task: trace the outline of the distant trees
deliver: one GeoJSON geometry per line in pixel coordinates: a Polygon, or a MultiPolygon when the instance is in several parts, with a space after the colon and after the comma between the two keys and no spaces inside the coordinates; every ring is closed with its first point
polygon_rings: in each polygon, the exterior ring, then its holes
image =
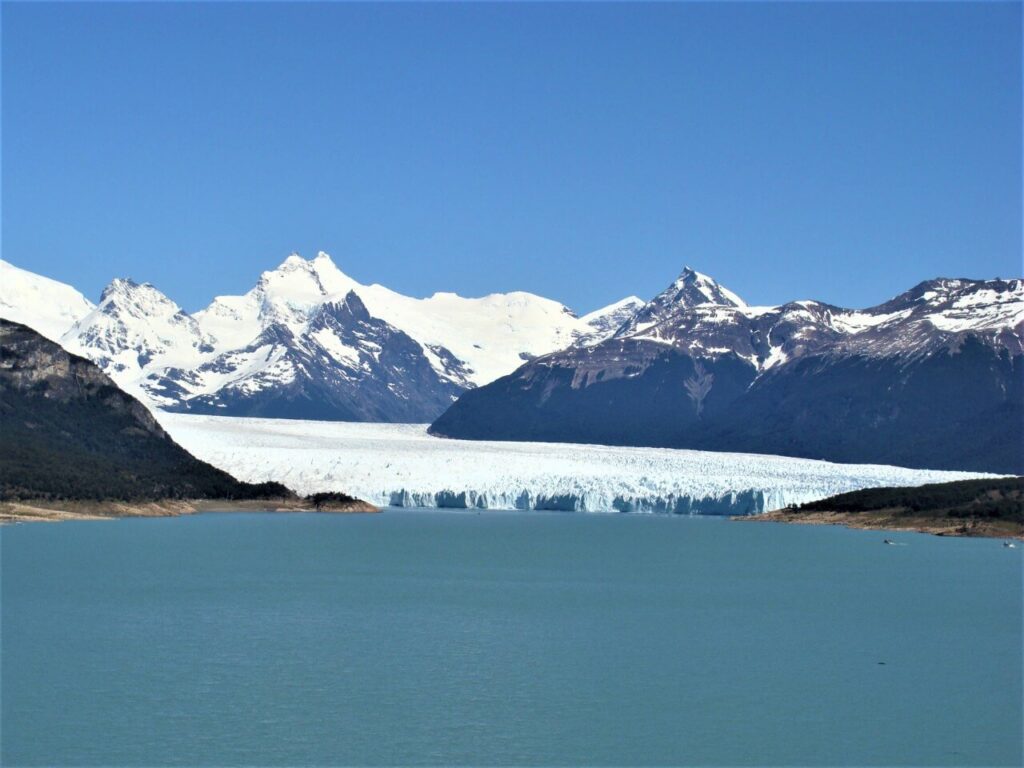
{"type": "Polygon", "coordinates": [[[100,399],[84,399],[62,402],[14,391],[0,391],[0,500],[35,500],[140,501],[189,498],[240,499],[295,497],[293,491],[277,482],[253,484],[238,481],[229,474],[193,457],[164,434],[141,430],[129,412],[111,409],[100,399]]]}
{"type": "Polygon", "coordinates": [[[322,492],[309,495],[305,497],[307,502],[312,503],[316,511],[321,511],[324,507],[334,504],[349,504],[357,501],[356,498],[341,492],[322,492]]]}
{"type": "Polygon", "coordinates": [[[800,511],[866,512],[889,510],[900,514],[957,517],[973,517],[1008,520],[1024,524],[1024,477],[1003,478],[959,481],[915,487],[880,488],[868,489],[842,494],[826,499],[800,505],[800,511]]]}

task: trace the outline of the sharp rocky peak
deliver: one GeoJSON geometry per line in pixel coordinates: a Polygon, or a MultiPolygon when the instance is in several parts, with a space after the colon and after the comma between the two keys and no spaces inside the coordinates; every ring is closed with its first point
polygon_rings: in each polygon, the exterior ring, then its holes
{"type": "Polygon", "coordinates": [[[704,306],[710,307],[743,308],[747,304],[738,296],[721,285],[710,277],[687,266],[676,280],[667,288],[638,310],[614,335],[619,337],[647,331],[657,326],[670,325],[674,327],[680,323],[684,314],[688,314],[691,309],[704,306]]]}
{"type": "Polygon", "coordinates": [[[317,327],[324,324],[328,318],[339,320],[362,322],[367,322],[372,318],[364,304],[355,291],[350,290],[343,298],[322,304],[311,319],[311,327],[317,327]]]}
{"type": "Polygon", "coordinates": [[[687,265],[674,282],[661,296],[671,300],[671,303],[688,307],[708,304],[741,307],[747,305],[742,299],[709,276],[699,272],[687,265]]]}

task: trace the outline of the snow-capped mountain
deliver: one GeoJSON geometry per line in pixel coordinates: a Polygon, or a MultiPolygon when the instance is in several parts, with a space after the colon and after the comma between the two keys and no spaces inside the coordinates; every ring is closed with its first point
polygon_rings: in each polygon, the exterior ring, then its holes
{"type": "Polygon", "coordinates": [[[1014,356],[1024,353],[1024,279],[978,281],[961,279],[934,279],[923,283],[872,310],[842,314],[836,320],[838,325],[849,332],[839,346],[839,351],[875,357],[887,357],[893,355],[920,355],[946,348],[954,349],[970,336],[995,349],[1004,349],[1014,356]]]}
{"type": "Polygon", "coordinates": [[[577,342],[587,346],[598,343],[611,336],[634,316],[646,304],[643,300],[635,296],[630,296],[613,304],[583,316],[579,318],[593,330],[582,335],[577,342]]]}
{"type": "Polygon", "coordinates": [[[0,317],[27,325],[52,341],[58,341],[70,326],[85,316],[93,309],[93,305],[79,292],[70,286],[18,268],[5,261],[0,261],[0,317]]]}
{"type": "Polygon", "coordinates": [[[665,326],[672,326],[676,318],[695,307],[707,306],[739,308],[747,306],[742,299],[707,276],[687,266],[677,279],[667,288],[640,308],[618,329],[616,336],[628,336],[650,332],[655,340],[659,339],[658,330],[665,326]]]}
{"type": "Polygon", "coordinates": [[[71,352],[90,358],[121,385],[137,396],[145,391],[141,381],[146,372],[172,366],[192,366],[214,351],[214,339],[203,332],[195,320],[152,285],[136,283],[128,279],[114,279],[104,290],[97,305],[87,314],[76,321],[59,339],[60,343],[71,352]]]}
{"type": "Polygon", "coordinates": [[[266,326],[279,322],[298,332],[322,303],[343,299],[350,291],[355,293],[371,315],[403,331],[422,345],[424,352],[440,375],[464,387],[482,385],[517,368],[525,360],[571,345],[576,339],[595,333],[590,319],[600,323],[602,310],[581,319],[560,303],[524,292],[494,294],[481,298],[465,298],[452,293],[438,293],[423,299],[405,296],[378,284],[361,285],[339,270],[328,254],[322,252],[309,261],[293,253],[276,269],[262,274],[256,287],[243,296],[220,296],[195,316],[202,328],[232,348],[247,344],[266,326]],[[459,362],[453,369],[446,360],[449,356],[459,362]]]}
{"type": "Polygon", "coordinates": [[[815,301],[798,301],[775,307],[752,307],[706,276],[687,268],[671,286],[637,311],[611,337],[591,346],[578,345],[531,362],[508,377],[465,395],[431,426],[434,434],[479,439],[542,440],[734,450],[937,468],[1024,472],[1024,280],[929,280],[881,305],[863,310],[850,310],[815,301]]]}
{"type": "Polygon", "coordinates": [[[293,253],[277,269],[266,271],[245,295],[216,297],[207,308],[190,315],[151,285],[117,278],[106,288],[95,308],[69,287],[3,264],[13,278],[0,285],[3,312],[28,325],[46,325],[67,349],[93,359],[126,390],[159,407],[221,414],[391,421],[428,421],[439,414],[463,391],[512,372],[525,361],[580,342],[595,343],[611,334],[638,300],[630,298],[580,319],[560,303],[521,291],[467,299],[448,292],[417,300],[379,285],[362,285],[343,273],[326,253],[307,260],[293,253]],[[50,304],[63,309],[50,313],[50,304]],[[24,285],[34,287],[30,297],[24,285]]]}
{"type": "Polygon", "coordinates": [[[687,268],[667,289],[647,303],[633,296],[580,318],[557,302],[522,292],[469,299],[443,292],[421,300],[351,279],[323,252],[310,261],[293,254],[242,296],[221,296],[192,316],[152,286],[115,279],[94,306],[70,287],[0,262],[0,315],[40,329],[70,350],[94,359],[125,389],[165,409],[219,414],[377,421],[422,421],[436,417],[459,398],[432,426],[435,433],[458,437],[592,442],[733,450],[937,468],[1024,472],[1024,280],[930,279],[876,307],[854,311],[815,301],[797,301],[774,307],[751,306],[706,275],[687,268]]]}
{"type": "MultiPolygon", "coordinates": [[[[146,385],[153,397],[185,403],[183,408],[172,404],[170,409],[209,413],[357,421],[416,421],[425,413],[440,413],[463,391],[454,378],[442,376],[416,340],[387,323],[371,316],[357,294],[352,290],[341,300],[319,304],[297,328],[280,318],[270,321],[247,346],[222,353],[192,369],[169,369],[151,376],[146,385]]],[[[452,373],[459,374],[459,362],[441,352],[433,356],[452,373]]]]}

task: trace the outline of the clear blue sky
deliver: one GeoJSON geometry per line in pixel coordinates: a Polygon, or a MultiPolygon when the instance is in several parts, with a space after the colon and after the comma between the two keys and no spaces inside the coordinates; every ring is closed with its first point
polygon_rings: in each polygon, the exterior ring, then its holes
{"type": "Polygon", "coordinates": [[[4,259],[79,287],[93,299],[114,275],[150,281],[192,311],[217,294],[243,292],[294,249],[308,256],[326,249],[351,276],[419,296],[450,289],[469,296],[516,288],[548,295],[584,312],[632,292],[647,298],[665,287],[686,263],[712,275],[755,304],[813,297],[849,306],[871,305],[931,276],[1003,277],[1021,274],[1021,4],[541,4],[521,5],[193,4],[7,4],[2,7],[2,242],[4,259]]]}

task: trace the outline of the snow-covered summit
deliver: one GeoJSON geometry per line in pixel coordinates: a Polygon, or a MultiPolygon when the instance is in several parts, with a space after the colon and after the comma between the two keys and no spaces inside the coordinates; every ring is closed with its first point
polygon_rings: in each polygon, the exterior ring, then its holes
{"type": "Polygon", "coordinates": [[[79,292],[70,286],[16,267],[8,262],[0,259],[0,317],[27,325],[31,327],[52,341],[58,341],[67,329],[90,312],[94,305],[79,292]]]}
{"type": "Polygon", "coordinates": [[[170,299],[148,282],[140,284],[130,279],[117,278],[102,291],[100,303],[73,324],[60,338],[61,344],[69,350],[89,357],[96,361],[123,386],[143,374],[144,368],[193,365],[214,351],[214,339],[201,331],[197,322],[170,299]]]}
{"type": "Polygon", "coordinates": [[[204,330],[216,338],[226,347],[236,347],[249,343],[265,328],[276,323],[284,324],[294,332],[300,333],[317,307],[324,303],[341,299],[358,284],[338,269],[327,254],[321,252],[315,259],[306,260],[296,253],[289,255],[277,268],[263,272],[254,287],[243,296],[218,296],[207,307],[196,313],[195,318],[204,330]]]}
{"type": "Polygon", "coordinates": [[[191,316],[153,286],[124,279],[112,280],[95,307],[73,288],[0,262],[0,314],[49,334],[69,349],[97,361],[122,386],[162,407],[239,414],[277,414],[282,402],[312,418],[430,418],[465,389],[483,386],[540,357],[546,366],[574,367],[574,385],[638,376],[670,349],[690,356],[704,365],[731,357],[759,376],[820,352],[866,357],[923,355],[939,349],[956,350],[968,336],[1015,355],[1024,351],[1024,280],[930,279],[878,306],[856,311],[814,301],[796,301],[776,307],[751,306],[712,278],[689,267],[649,303],[631,296],[579,318],[562,303],[519,290],[469,299],[447,291],[422,298],[404,295],[378,284],[364,284],[345,273],[326,252],[309,259],[293,252],[275,268],[261,273],[247,293],[217,297],[204,309],[191,316]],[[308,405],[332,403],[325,411],[308,405]]]}
{"type": "MultiPolygon", "coordinates": [[[[237,345],[248,343],[269,323],[281,322],[298,333],[319,305],[341,300],[353,290],[371,314],[419,341],[427,349],[442,347],[463,363],[467,382],[476,387],[511,372],[525,360],[568,346],[581,337],[593,337],[595,330],[588,320],[578,318],[563,304],[526,292],[497,293],[478,298],[466,298],[450,292],[438,292],[426,298],[409,297],[378,284],[363,285],[340,270],[329,255],[322,251],[310,261],[292,253],[278,268],[263,273],[255,287],[244,296],[221,296],[195,315],[201,326],[216,338],[237,345]]],[[[437,361],[438,372],[448,376],[447,366],[437,361]]]]}

